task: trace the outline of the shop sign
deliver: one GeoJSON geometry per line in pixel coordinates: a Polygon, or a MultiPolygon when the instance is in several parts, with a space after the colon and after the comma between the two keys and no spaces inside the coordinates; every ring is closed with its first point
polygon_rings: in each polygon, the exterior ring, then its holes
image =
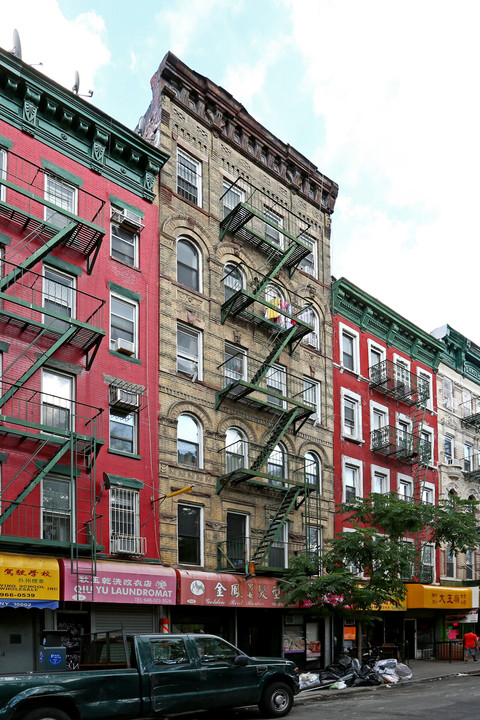
{"type": "Polygon", "coordinates": [[[316,658],[321,656],[321,640],[311,640],[307,641],[306,652],[306,656],[307,660],[316,658]]]}
{"type": "Polygon", "coordinates": [[[306,642],[301,628],[295,629],[286,629],[284,633],[284,641],[283,646],[284,654],[300,653],[304,653],[306,649],[306,642]]]}
{"type": "Polygon", "coordinates": [[[457,623],[478,623],[478,610],[474,611],[465,613],[448,613],[446,616],[446,622],[457,623]]]}
{"type": "Polygon", "coordinates": [[[10,606],[27,608],[36,607],[40,604],[48,606],[53,602],[56,608],[60,593],[60,578],[59,567],[56,559],[43,557],[37,557],[0,553],[0,607],[10,606]]]}
{"type": "Polygon", "coordinates": [[[244,576],[205,572],[183,571],[178,571],[180,583],[179,594],[179,604],[231,607],[283,607],[282,592],[275,578],[254,577],[246,580],[244,576]]]}
{"type": "Polygon", "coordinates": [[[78,562],[78,572],[72,572],[70,561],[60,560],[63,578],[63,600],[78,601],[138,604],[171,605],[176,603],[176,575],[174,569],[161,566],[108,562],[98,562],[93,566],[88,562],[78,562]],[[92,567],[96,574],[92,575],[92,567]]]}
{"type": "Polygon", "coordinates": [[[472,591],[470,588],[437,586],[430,586],[418,584],[407,584],[407,606],[409,609],[418,608],[422,608],[448,610],[468,610],[472,608],[472,591]]]}

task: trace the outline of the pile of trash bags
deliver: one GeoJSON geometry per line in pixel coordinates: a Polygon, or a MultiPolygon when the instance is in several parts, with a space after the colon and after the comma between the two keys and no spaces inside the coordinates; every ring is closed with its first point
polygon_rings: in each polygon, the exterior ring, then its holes
{"type": "Polygon", "coordinates": [[[412,676],[412,672],[408,666],[399,662],[394,658],[378,660],[373,664],[368,664],[361,665],[358,659],[347,657],[343,657],[320,673],[301,673],[300,678],[300,690],[316,689],[326,687],[334,689],[342,689],[346,687],[376,685],[397,683],[402,680],[409,680],[412,676]]]}

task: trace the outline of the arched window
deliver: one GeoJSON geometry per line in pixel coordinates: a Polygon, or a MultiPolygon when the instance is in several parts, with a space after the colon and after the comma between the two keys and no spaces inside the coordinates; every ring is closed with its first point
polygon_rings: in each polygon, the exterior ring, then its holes
{"type": "Polygon", "coordinates": [[[315,452],[310,451],[305,454],[305,480],[308,486],[314,488],[318,491],[321,491],[321,461],[319,457],[315,452]]]}
{"type": "Polygon", "coordinates": [[[286,479],[288,470],[287,465],[287,455],[285,447],[281,442],[274,449],[270,455],[268,460],[267,473],[275,478],[280,478],[278,479],[271,479],[270,483],[275,486],[284,487],[284,482],[280,479],[286,479]]]}
{"type": "Polygon", "coordinates": [[[202,450],[202,428],[201,424],[194,416],[187,414],[182,414],[178,416],[177,427],[177,457],[178,463],[188,465],[194,467],[202,467],[203,463],[202,450]]]}
{"type": "MultiPolygon", "coordinates": [[[[288,310],[287,304],[285,300],[285,296],[279,288],[273,284],[269,284],[265,289],[265,300],[279,309],[288,310]]],[[[265,307],[265,316],[266,318],[275,322],[283,328],[285,324],[285,317],[281,313],[274,309],[269,307],[265,307]]]]}
{"type": "Polygon", "coordinates": [[[313,331],[304,336],[301,342],[315,349],[319,349],[320,345],[320,334],[319,336],[320,324],[318,314],[312,307],[309,307],[298,314],[298,318],[313,327],[313,331]]]}
{"type": "Polygon", "coordinates": [[[244,433],[239,428],[231,427],[226,430],[226,453],[225,457],[226,467],[226,472],[228,473],[238,469],[248,467],[248,442],[244,433]]]}
{"type": "Polygon", "coordinates": [[[201,291],[200,272],[200,254],[198,248],[191,242],[185,239],[179,239],[177,243],[177,280],[180,284],[197,291],[201,291]]]}
{"type": "Polygon", "coordinates": [[[244,280],[243,275],[239,267],[233,263],[226,263],[224,270],[224,277],[223,279],[225,295],[225,302],[236,293],[236,292],[244,287],[244,280]]]}

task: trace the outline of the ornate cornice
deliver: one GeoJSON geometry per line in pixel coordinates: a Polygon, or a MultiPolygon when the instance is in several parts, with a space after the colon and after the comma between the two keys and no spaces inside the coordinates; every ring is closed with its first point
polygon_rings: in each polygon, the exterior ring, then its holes
{"type": "Polygon", "coordinates": [[[168,158],[165,153],[145,142],[141,137],[77,95],[51,80],[16,57],[0,48],[0,117],[9,124],[33,136],[40,141],[151,202],[154,197],[155,179],[168,158]]]}
{"type": "Polygon", "coordinates": [[[434,332],[435,336],[443,341],[444,350],[441,361],[459,373],[464,377],[468,378],[474,382],[480,384],[480,347],[476,345],[470,340],[460,333],[447,325],[434,332]]]}
{"type": "Polygon", "coordinates": [[[397,313],[344,278],[340,278],[332,284],[332,310],[334,314],[338,314],[353,322],[362,330],[368,331],[389,345],[402,350],[412,358],[421,362],[437,371],[444,348],[443,343],[421,329],[397,313]]]}
{"type": "Polygon", "coordinates": [[[153,98],[144,120],[145,136],[152,141],[160,123],[168,121],[161,112],[162,96],[167,96],[197,121],[208,128],[213,134],[227,142],[251,161],[319,209],[329,214],[333,213],[338,191],[338,185],[320,172],[311,162],[289,144],[285,144],[254,119],[231,94],[205,77],[193,71],[173,54],[168,52],[151,81],[153,98]]]}

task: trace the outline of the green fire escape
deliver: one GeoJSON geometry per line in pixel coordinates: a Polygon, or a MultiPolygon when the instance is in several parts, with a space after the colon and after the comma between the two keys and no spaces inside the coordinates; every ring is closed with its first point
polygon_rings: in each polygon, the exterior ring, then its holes
{"type": "Polygon", "coordinates": [[[17,342],[22,348],[3,368],[0,402],[0,434],[4,449],[24,454],[26,459],[2,489],[2,502],[0,516],[0,537],[5,547],[22,545],[34,549],[63,546],[71,552],[73,561],[80,554],[94,555],[97,548],[94,511],[95,460],[102,444],[101,411],[97,408],[39,390],[40,383],[32,381],[36,373],[58,359],[58,350],[80,350],[86,356],[86,367],[90,369],[104,335],[104,301],[65,285],[59,280],[32,269],[49,258],[53,250],[62,246],[87,258],[87,272],[91,273],[104,236],[104,201],[78,188],[75,192],[75,204],[66,203],[64,189],[61,182],[47,192],[47,174],[45,169],[9,152],[8,171],[0,175],[0,226],[18,239],[6,248],[0,285],[0,326],[11,341],[10,356],[17,342]],[[67,475],[70,489],[70,519],[56,525],[48,507],[28,502],[32,492],[54,469],[57,474],[60,468],[67,475]],[[81,472],[90,476],[88,491],[79,480],[81,472]]]}
{"type": "Polygon", "coordinates": [[[254,247],[265,257],[263,266],[255,270],[239,264],[233,272],[228,272],[223,281],[226,291],[226,299],[221,308],[221,321],[238,320],[254,325],[265,337],[265,356],[259,360],[241,353],[227,358],[219,368],[225,385],[216,395],[216,409],[226,402],[241,402],[270,415],[268,437],[260,448],[240,440],[222,449],[225,472],[217,478],[217,492],[245,483],[251,486],[275,488],[276,496],[264,534],[250,550],[248,560],[260,568],[270,565],[269,558],[278,543],[290,513],[319,493],[305,482],[305,461],[301,458],[288,457],[288,463],[275,461],[280,452],[279,444],[287,432],[297,433],[316,410],[312,383],[306,378],[296,376],[277,363],[283,351],[291,353],[302,339],[313,331],[309,303],[294,293],[283,294],[281,287],[282,272],[292,277],[300,262],[311,252],[307,236],[308,225],[293,213],[274,205],[269,197],[258,189],[244,182],[240,189],[236,182],[225,194],[225,199],[236,198],[220,225],[220,240],[224,239],[228,233],[237,241],[254,247]],[[238,272],[252,280],[248,283],[238,281],[238,272]]]}

